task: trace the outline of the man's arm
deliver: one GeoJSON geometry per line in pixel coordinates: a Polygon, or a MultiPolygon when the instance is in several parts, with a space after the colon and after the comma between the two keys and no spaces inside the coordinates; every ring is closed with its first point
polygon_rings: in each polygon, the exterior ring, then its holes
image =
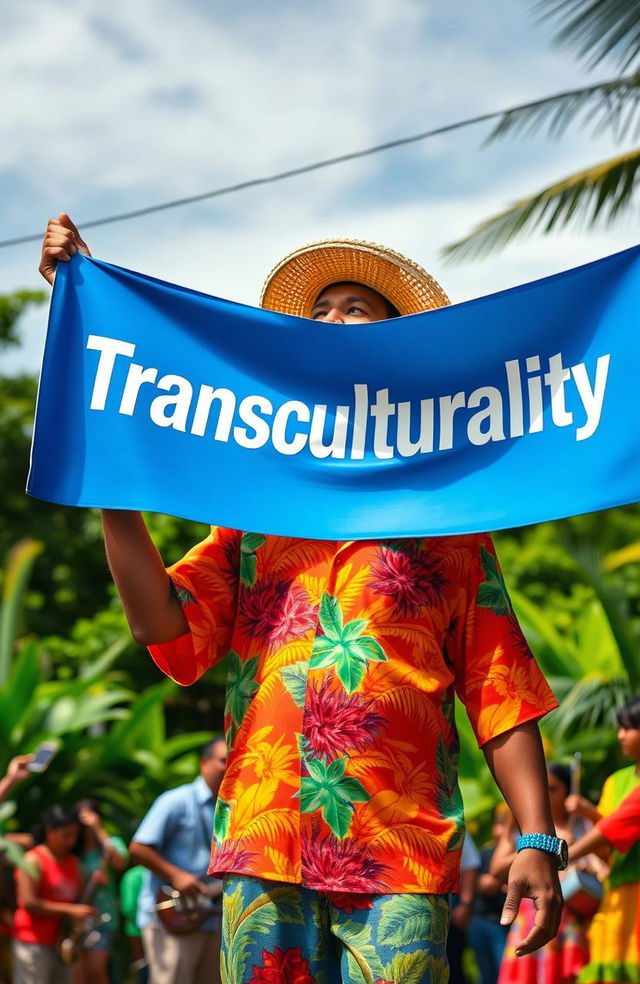
{"type": "MultiPolygon", "coordinates": [[[[555,835],[548,795],[546,766],[538,725],[534,722],[527,722],[486,742],[483,749],[487,763],[522,833],[538,833],[555,835]]],[[[517,855],[510,867],[507,896],[501,920],[502,925],[510,924],[515,920],[522,897],[531,897],[536,909],[534,926],[515,951],[520,956],[531,953],[551,940],[557,933],[562,910],[562,898],[558,876],[556,859],[548,853],[535,849],[525,849],[517,855]]]]}
{"type": "Polygon", "coordinates": [[[165,642],[179,637],[189,631],[189,627],[164,566],[162,559],[150,536],[140,513],[120,510],[102,510],[104,538],[108,561],[134,639],[142,645],[165,642]]]}
{"type": "Polygon", "coordinates": [[[141,864],[163,879],[177,890],[186,894],[191,894],[201,891],[205,891],[205,886],[196,876],[170,863],[152,846],[136,841],[132,841],[129,848],[130,857],[135,864],[141,864]]]}
{"type": "MultiPolygon", "coordinates": [[[[177,638],[189,630],[179,602],[173,592],[161,558],[150,537],[140,513],[115,510],[103,510],[103,528],[108,561],[134,639],[142,645],[165,642],[177,638]]],[[[50,219],[44,236],[39,271],[49,284],[53,284],[57,263],[68,262],[75,253],[91,255],[75,224],[66,213],[60,213],[57,219],[50,219]]]]}

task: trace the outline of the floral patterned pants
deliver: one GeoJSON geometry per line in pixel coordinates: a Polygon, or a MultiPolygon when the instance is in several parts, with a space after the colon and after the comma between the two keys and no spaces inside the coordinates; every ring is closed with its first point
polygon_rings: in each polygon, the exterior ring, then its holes
{"type": "Polygon", "coordinates": [[[374,895],[318,892],[298,886],[241,876],[225,876],[224,881],[221,974],[223,984],[390,984],[447,984],[448,974],[445,951],[449,912],[447,896],[422,894],[374,895]]]}

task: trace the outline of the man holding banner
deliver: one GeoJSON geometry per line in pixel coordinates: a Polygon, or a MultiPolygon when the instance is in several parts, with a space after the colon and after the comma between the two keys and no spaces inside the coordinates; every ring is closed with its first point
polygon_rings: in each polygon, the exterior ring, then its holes
{"type": "MultiPolygon", "coordinates": [[[[312,539],[217,528],[167,572],[139,513],[118,509],[102,510],[109,563],[135,640],[148,646],[157,665],[180,684],[190,684],[226,655],[228,665],[225,729],[229,750],[228,766],[217,803],[210,873],[224,877],[222,980],[259,982],[273,980],[366,982],[411,979],[422,984],[440,984],[446,980],[447,895],[457,889],[464,824],[457,770],[459,744],[454,719],[454,692],[461,698],[494,776],[516,818],[522,835],[510,874],[503,923],[513,922],[522,896],[534,899],[537,923],[519,949],[530,954],[556,935],[561,906],[557,869],[566,865],[566,845],[554,836],[537,719],[557,705],[519,630],[489,534],[384,539],[312,539]]],[[[347,240],[312,244],[289,255],[270,273],[261,296],[264,309],[327,323],[326,348],[339,326],[366,325],[448,305],[444,290],[417,264],[384,247],[347,240]]],[[[57,264],[89,251],[69,217],[63,214],[46,228],[40,271],[51,284],[57,264]]],[[[378,423],[405,412],[379,392],[374,407],[376,457],[393,457],[378,423]]],[[[331,446],[324,444],[324,419],[309,439],[329,457],[343,438],[338,407],[331,446]]],[[[296,454],[291,402],[278,438],[284,455],[296,454]]],[[[142,381],[157,378],[140,364],[125,383],[134,405],[142,381]]],[[[350,458],[366,458],[365,436],[355,420],[350,458]]],[[[101,335],[100,348],[99,366],[107,367],[109,342],[101,335]]],[[[256,438],[261,426],[255,397],[252,424],[256,438]]],[[[94,261],[74,260],[91,278],[94,261]]],[[[112,376],[105,370],[101,383],[105,400],[112,376]]],[[[91,407],[100,411],[97,375],[91,407]]],[[[305,405],[298,400],[297,422],[304,419],[305,405]]]]}

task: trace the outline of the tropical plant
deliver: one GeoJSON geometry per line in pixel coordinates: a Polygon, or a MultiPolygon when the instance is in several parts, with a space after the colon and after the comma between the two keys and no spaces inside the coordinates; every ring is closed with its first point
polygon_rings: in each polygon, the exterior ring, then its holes
{"type": "MultiPolygon", "coordinates": [[[[632,613],[622,584],[613,577],[625,564],[635,565],[640,557],[640,543],[605,554],[591,541],[578,537],[566,521],[551,528],[550,523],[529,532],[540,539],[544,550],[551,533],[570,573],[570,583],[580,601],[568,619],[558,619],[559,607],[553,595],[542,601],[532,600],[531,594],[524,586],[510,588],[511,602],[529,643],[560,703],[560,707],[542,720],[541,725],[548,760],[569,762],[576,752],[581,752],[587,793],[596,800],[605,776],[622,763],[616,739],[616,710],[634,693],[640,691],[640,621],[632,613]]],[[[461,785],[468,819],[482,834],[488,831],[490,817],[499,795],[490,777],[465,714],[461,712],[457,716],[461,745],[461,785]]]]}
{"type": "MultiPolygon", "coordinates": [[[[488,140],[512,134],[530,134],[545,128],[550,136],[558,137],[573,123],[589,124],[597,133],[609,128],[619,141],[637,132],[637,112],[640,101],[640,36],[637,0],[539,0],[544,14],[560,23],[556,39],[560,44],[577,49],[578,56],[592,69],[608,58],[625,73],[619,77],[555,95],[503,113],[488,140]]],[[[456,260],[485,254],[502,247],[518,235],[538,229],[546,233],[580,219],[592,224],[599,220],[611,221],[629,209],[635,193],[640,165],[640,148],[635,148],[556,181],[479,224],[468,236],[446,247],[445,255],[456,260]]]]}
{"type": "Polygon", "coordinates": [[[80,664],[75,675],[60,675],[48,657],[46,641],[29,638],[18,641],[21,603],[26,592],[29,572],[40,545],[29,540],[16,546],[5,574],[0,627],[0,775],[14,755],[32,751],[44,740],[53,740],[60,749],[46,773],[28,778],[15,790],[18,807],[9,824],[27,826],[35,821],[45,806],[59,799],[69,803],[88,795],[97,796],[106,807],[110,819],[119,829],[129,833],[154,799],[163,790],[195,776],[197,769],[195,749],[211,737],[209,731],[167,736],[164,705],[178,686],[168,679],[136,693],[115,665],[130,640],[122,633],[104,652],[80,664]]]}

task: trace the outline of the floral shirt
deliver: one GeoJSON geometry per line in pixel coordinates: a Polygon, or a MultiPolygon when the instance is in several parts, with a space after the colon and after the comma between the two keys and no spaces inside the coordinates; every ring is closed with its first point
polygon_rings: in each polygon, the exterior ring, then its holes
{"type": "Polygon", "coordinates": [[[538,718],[557,705],[528,648],[516,620],[488,534],[393,541],[325,541],[294,539],[217,528],[169,571],[191,630],[176,640],[149,647],[157,666],[179,683],[189,685],[226,654],[228,673],[224,721],[230,754],[216,809],[210,873],[240,873],[325,891],[380,893],[446,893],[456,888],[464,828],[462,800],[457,780],[458,740],[454,718],[454,692],[463,701],[480,745],[524,722],[538,718]]]}

